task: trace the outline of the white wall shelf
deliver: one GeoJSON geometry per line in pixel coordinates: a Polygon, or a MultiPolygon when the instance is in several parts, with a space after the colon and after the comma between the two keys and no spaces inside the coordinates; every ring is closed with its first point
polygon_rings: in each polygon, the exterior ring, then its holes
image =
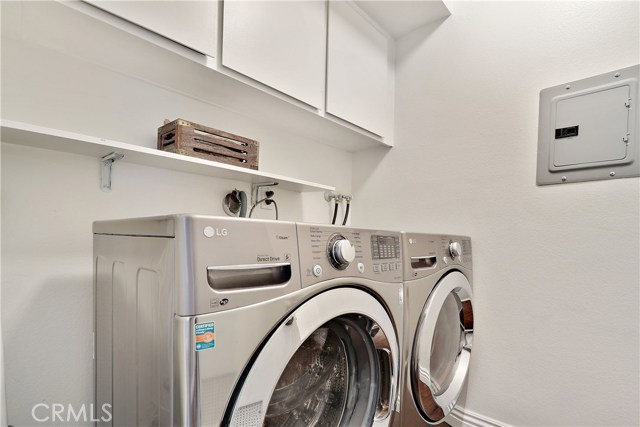
{"type": "Polygon", "coordinates": [[[275,174],[238,167],[158,150],[146,147],[109,140],[30,124],[2,119],[1,124],[1,142],[77,154],[91,156],[101,160],[112,153],[119,153],[124,155],[122,161],[171,170],[251,183],[259,183],[269,181],[275,181],[279,183],[278,187],[285,190],[301,192],[322,191],[335,191],[335,187],[287,177],[275,174]]]}

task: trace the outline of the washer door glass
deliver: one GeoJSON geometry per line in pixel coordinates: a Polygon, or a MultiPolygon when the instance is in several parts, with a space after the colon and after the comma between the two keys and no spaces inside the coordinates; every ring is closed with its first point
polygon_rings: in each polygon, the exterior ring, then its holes
{"type": "Polygon", "coordinates": [[[426,419],[431,422],[439,421],[449,414],[455,405],[461,391],[468,371],[472,341],[473,327],[473,316],[471,288],[465,276],[459,272],[453,272],[444,277],[434,288],[425,305],[417,327],[412,357],[412,388],[417,405],[426,419]]]}
{"type": "Polygon", "coordinates": [[[365,292],[344,288],[323,293],[307,302],[286,318],[267,341],[251,367],[239,393],[230,417],[230,425],[236,427],[283,427],[323,427],[389,425],[391,406],[397,392],[398,354],[395,330],[385,310],[375,299],[365,292]]]}

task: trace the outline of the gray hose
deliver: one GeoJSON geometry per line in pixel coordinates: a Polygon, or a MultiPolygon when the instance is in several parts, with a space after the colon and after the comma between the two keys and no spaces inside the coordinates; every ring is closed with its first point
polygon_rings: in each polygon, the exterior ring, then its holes
{"type": "Polygon", "coordinates": [[[240,209],[239,216],[242,217],[246,217],[247,211],[247,196],[245,192],[243,191],[239,191],[240,203],[240,209]]]}

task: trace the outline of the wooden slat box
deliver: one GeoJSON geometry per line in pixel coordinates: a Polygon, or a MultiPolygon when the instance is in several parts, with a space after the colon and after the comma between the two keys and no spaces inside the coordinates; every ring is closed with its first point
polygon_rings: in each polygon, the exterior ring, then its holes
{"type": "Polygon", "coordinates": [[[257,141],[205,126],[194,123],[181,119],[177,119],[164,125],[158,129],[158,149],[166,151],[200,158],[237,166],[258,170],[258,164],[259,142],[257,141]]]}

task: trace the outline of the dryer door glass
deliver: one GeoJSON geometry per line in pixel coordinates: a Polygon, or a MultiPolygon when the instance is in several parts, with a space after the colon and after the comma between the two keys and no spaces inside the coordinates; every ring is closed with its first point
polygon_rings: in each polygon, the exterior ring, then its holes
{"type": "Polygon", "coordinates": [[[445,389],[450,384],[455,372],[456,364],[460,350],[461,335],[463,332],[460,327],[459,311],[460,307],[455,294],[450,293],[446,298],[438,316],[435,327],[435,331],[431,345],[431,359],[429,369],[432,387],[434,392],[438,394],[445,389]]]}
{"type": "Polygon", "coordinates": [[[384,308],[370,295],[358,290],[345,288],[328,291],[308,301],[286,318],[267,341],[250,368],[229,417],[231,427],[259,426],[272,427],[350,427],[354,426],[389,425],[392,406],[396,396],[398,373],[398,347],[394,328],[384,308]]]}
{"type": "Polygon", "coordinates": [[[473,327],[473,313],[471,299],[471,289],[465,276],[458,272],[453,272],[444,277],[434,288],[425,305],[417,328],[412,356],[412,386],[415,400],[424,417],[431,422],[437,422],[449,414],[455,405],[463,386],[468,371],[472,341],[473,327]]]}

